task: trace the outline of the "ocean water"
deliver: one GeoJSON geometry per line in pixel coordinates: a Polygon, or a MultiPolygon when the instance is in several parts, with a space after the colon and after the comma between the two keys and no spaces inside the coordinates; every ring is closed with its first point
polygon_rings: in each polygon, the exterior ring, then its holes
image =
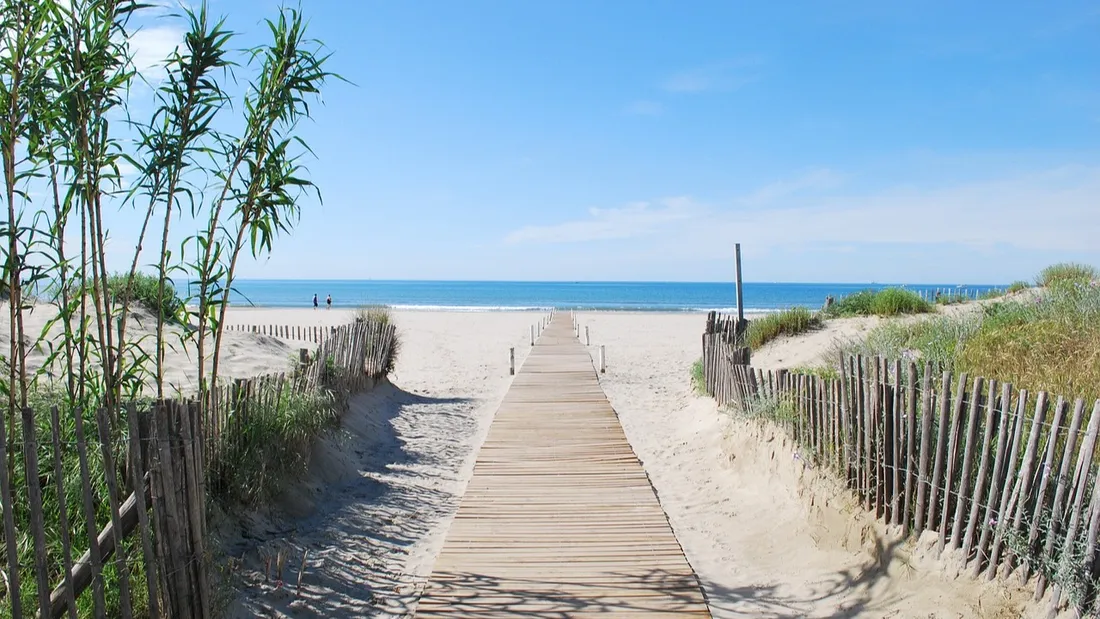
{"type": "MultiPolygon", "coordinates": [[[[676,311],[732,311],[736,306],[736,291],[733,283],[600,282],[390,281],[372,280],[239,280],[232,301],[236,305],[266,307],[310,307],[315,293],[324,307],[326,295],[331,295],[335,307],[355,307],[363,305],[385,305],[402,309],[443,309],[455,311],[482,311],[555,308],[565,310],[676,311]]],[[[820,307],[828,295],[838,297],[868,288],[879,289],[886,284],[744,283],[745,310],[752,311],[774,310],[795,306],[820,307]]],[[[906,286],[917,291],[955,291],[962,288],[956,284],[906,286]]],[[[987,285],[966,285],[965,289],[974,294],[993,288],[987,285]]]]}

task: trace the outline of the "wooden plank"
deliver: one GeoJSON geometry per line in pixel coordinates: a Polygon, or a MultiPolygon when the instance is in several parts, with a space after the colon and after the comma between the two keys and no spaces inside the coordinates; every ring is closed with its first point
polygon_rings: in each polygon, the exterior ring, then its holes
{"type": "Polygon", "coordinates": [[[116,575],[118,579],[120,606],[120,614],[123,619],[132,619],[133,615],[129,581],[129,569],[126,550],[123,544],[124,536],[121,523],[119,496],[120,490],[117,481],[115,465],[106,410],[99,409],[96,416],[99,433],[102,459],[108,494],[108,501],[114,536],[116,575]]]}
{"type": "MultiPolygon", "coordinates": [[[[88,538],[89,548],[87,552],[87,575],[92,590],[95,618],[102,619],[106,617],[102,563],[104,558],[101,553],[99,537],[96,524],[96,509],[91,486],[91,479],[88,461],[86,437],[84,431],[83,411],[78,407],[74,412],[74,426],[81,480],[85,527],[88,538]]],[[[82,590],[81,584],[74,571],[74,587],[78,590],[82,590]]]]}
{"type": "Polygon", "coordinates": [[[999,422],[997,430],[997,444],[992,476],[987,501],[987,505],[982,522],[982,529],[976,552],[972,575],[976,579],[983,569],[988,556],[986,553],[990,543],[993,530],[993,521],[999,511],[999,505],[998,500],[1002,493],[1001,489],[1006,488],[1010,485],[1004,475],[1004,470],[1006,466],[1006,451],[1009,445],[1009,420],[1011,416],[1011,405],[1012,385],[1004,382],[1000,399],[998,403],[998,412],[999,422]]]}
{"type": "MultiPolygon", "coordinates": [[[[1052,557],[1055,542],[1062,526],[1067,492],[1070,488],[1069,479],[1070,468],[1072,464],[1086,402],[1082,399],[1077,399],[1073,410],[1060,465],[1058,472],[1053,502],[1051,507],[1049,528],[1045,533],[1045,542],[1040,555],[1040,563],[1045,564],[1052,557]]],[[[1041,599],[1044,595],[1047,582],[1044,574],[1040,574],[1036,586],[1035,599],[1041,599]]]]}
{"type": "Polygon", "coordinates": [[[969,502],[974,499],[971,495],[972,473],[972,465],[979,421],[981,414],[981,402],[984,379],[980,377],[976,377],[973,382],[970,398],[963,455],[960,467],[960,483],[958,489],[956,507],[950,542],[953,548],[959,548],[962,543],[963,526],[969,511],[969,502]]]}
{"type": "Polygon", "coordinates": [[[890,496],[890,506],[891,522],[895,525],[901,525],[902,502],[904,494],[903,486],[904,482],[903,475],[905,469],[904,432],[905,427],[904,420],[905,411],[903,397],[902,367],[900,360],[895,360],[892,374],[894,381],[891,401],[892,431],[891,451],[892,473],[890,496]]]}
{"type": "Polygon", "coordinates": [[[940,536],[938,548],[942,551],[948,539],[949,532],[948,527],[955,503],[952,499],[954,488],[954,478],[957,472],[958,453],[963,437],[961,433],[966,429],[962,424],[964,412],[966,388],[968,381],[968,376],[965,372],[960,375],[956,389],[954,402],[952,409],[951,429],[948,438],[948,448],[946,454],[946,471],[944,475],[943,492],[943,505],[939,530],[940,536]]]}
{"type": "MultiPolygon", "coordinates": [[[[1080,474],[1076,479],[1074,500],[1069,515],[1069,520],[1060,562],[1061,566],[1069,568],[1073,560],[1073,556],[1077,551],[1076,543],[1079,529],[1089,525],[1089,514],[1085,514],[1086,508],[1085,499],[1087,492],[1087,484],[1089,473],[1093,468],[1094,453],[1097,442],[1097,434],[1100,429],[1100,414],[1100,402],[1098,402],[1088,426],[1078,458],[1077,470],[1080,474]]],[[[1061,595],[1061,587],[1057,584],[1052,591],[1050,608],[1057,608],[1061,595]]],[[[1094,486],[1092,506],[1086,511],[1096,512],[1096,489],[1100,483],[1094,486]]],[[[1096,533],[1090,530],[1094,545],[1096,541],[1096,533]]],[[[1095,555],[1095,548],[1090,551],[1095,555]]]]}
{"type": "MultiPolygon", "coordinates": [[[[1091,575],[1095,583],[1100,571],[1100,553],[1097,546],[1100,545],[1100,476],[1097,476],[1092,489],[1091,510],[1089,521],[1089,526],[1086,536],[1086,553],[1084,565],[1087,574],[1091,575]]],[[[1096,400],[1092,414],[1092,418],[1100,418],[1100,400],[1096,400]]],[[[1088,594],[1095,595],[1095,587],[1090,587],[1088,594]]]]}
{"type": "Polygon", "coordinates": [[[946,498],[943,510],[939,509],[939,493],[943,480],[944,463],[947,458],[947,449],[950,420],[951,374],[945,370],[942,377],[938,400],[939,404],[939,419],[935,455],[934,459],[928,509],[928,524],[927,528],[935,530],[938,514],[946,511],[946,498]]]}
{"type": "Polygon", "coordinates": [[[905,399],[906,405],[906,422],[904,458],[905,464],[905,478],[902,521],[905,528],[905,533],[909,534],[912,510],[913,488],[916,477],[916,453],[917,381],[918,377],[916,364],[911,361],[908,365],[906,393],[905,399]]]}
{"type": "Polygon", "coordinates": [[[211,617],[211,603],[203,539],[203,529],[205,518],[205,501],[199,481],[200,479],[198,469],[201,458],[201,452],[195,440],[197,427],[195,423],[199,412],[193,402],[181,402],[178,409],[182,416],[180,423],[182,434],[183,475],[185,484],[181,489],[186,502],[186,517],[189,521],[189,530],[191,538],[191,556],[197,559],[194,567],[197,580],[199,616],[204,618],[211,617]]]}
{"type": "Polygon", "coordinates": [[[885,514],[885,494],[886,490],[887,464],[884,447],[888,435],[886,431],[885,410],[886,387],[884,372],[884,360],[882,356],[876,356],[873,374],[873,384],[870,390],[871,406],[870,404],[871,421],[870,426],[874,431],[868,435],[872,437],[873,451],[873,467],[875,483],[873,484],[875,516],[882,519],[885,514]]]}
{"type": "MultiPolygon", "coordinates": [[[[1004,477],[1005,481],[996,509],[996,533],[990,554],[985,576],[987,580],[991,580],[995,577],[999,563],[1001,551],[1011,516],[1011,505],[1013,489],[1015,485],[1017,465],[1025,420],[1024,419],[1028,398],[1028,390],[1019,390],[1017,410],[1014,416],[1013,433],[1010,445],[1006,453],[1006,472],[1004,477]]],[[[1006,411],[1011,408],[1006,404],[1006,411]]]]}
{"type": "MultiPolygon", "coordinates": [[[[1047,409],[1047,392],[1040,392],[1037,397],[1035,411],[1032,425],[1020,470],[1020,474],[1017,480],[1017,486],[1013,491],[1014,497],[1011,531],[1014,535],[1019,531],[1030,494],[1031,485],[1035,467],[1035,460],[1047,409]]],[[[1012,558],[1010,555],[1007,566],[1011,570],[1012,565],[1012,558]]]]}
{"type": "Polygon", "coordinates": [[[935,414],[933,409],[934,403],[932,381],[932,364],[927,361],[922,383],[921,430],[921,439],[917,478],[917,494],[915,511],[914,528],[918,536],[922,533],[925,527],[925,514],[929,513],[927,499],[931,482],[928,477],[928,470],[932,436],[932,425],[935,414]]]}
{"type": "Polygon", "coordinates": [[[140,539],[144,560],[149,616],[155,619],[161,616],[159,606],[159,591],[157,586],[156,557],[152,544],[152,532],[147,511],[145,469],[144,456],[141,443],[142,438],[136,405],[130,405],[127,410],[130,452],[130,483],[137,502],[137,511],[140,539]]]}
{"type": "MultiPolygon", "coordinates": [[[[77,619],[77,608],[72,576],[73,562],[73,554],[70,533],[70,524],[65,486],[65,472],[63,467],[60,434],[61,430],[59,413],[57,406],[52,406],[50,410],[55,482],[57,487],[58,513],[60,533],[62,548],[63,572],[63,585],[66,591],[63,601],[68,612],[70,619],[77,619]]],[[[158,617],[157,613],[151,613],[151,617],[158,617]]],[[[4,436],[1,429],[0,436],[4,436]]]]}
{"type": "MultiPolygon", "coordinates": [[[[1059,436],[1063,429],[1062,424],[1069,404],[1059,395],[1054,408],[1054,416],[1047,437],[1047,444],[1039,470],[1039,483],[1034,495],[1035,499],[1027,541],[1027,552],[1030,557],[1036,550],[1041,532],[1039,525],[1045,514],[1049,484],[1058,445],[1060,441],[1059,436]]],[[[1026,582],[1030,576],[1030,562],[1024,562],[1021,568],[1021,581],[1026,582]]]]}
{"type": "MultiPolygon", "coordinates": [[[[96,579],[101,579],[101,570],[93,569],[90,549],[74,563],[71,573],[72,589],[68,590],[64,582],[50,593],[50,616],[56,618],[64,614],[70,591],[77,597],[96,579]]],[[[116,534],[120,532],[121,538],[126,538],[136,528],[138,521],[137,495],[133,492],[120,507],[119,530],[115,528],[114,522],[110,522],[97,534],[95,547],[104,562],[114,555],[116,534]]]]}
{"type": "Polygon", "coordinates": [[[980,445],[981,453],[977,476],[974,482],[974,489],[971,501],[971,508],[962,544],[964,557],[969,559],[975,536],[978,530],[981,508],[988,503],[985,494],[987,487],[986,481],[989,473],[992,445],[995,431],[996,419],[997,381],[991,379],[988,384],[988,392],[985,404],[986,408],[983,437],[980,445]]]}
{"type": "Polygon", "coordinates": [[[49,611],[49,596],[50,588],[43,508],[43,498],[38,465],[38,450],[34,412],[29,408],[23,408],[21,412],[24,463],[28,494],[27,495],[34,552],[34,561],[39,609],[44,617],[49,611]]]}
{"type": "Polygon", "coordinates": [[[20,572],[16,533],[13,510],[14,494],[9,476],[7,463],[8,459],[7,447],[8,437],[4,414],[0,414],[0,508],[2,508],[3,523],[5,534],[5,544],[8,566],[8,598],[13,619],[20,619],[22,615],[20,572]]]}
{"type": "Polygon", "coordinates": [[[872,438],[873,428],[870,417],[869,394],[874,389],[867,389],[867,379],[862,356],[857,356],[857,385],[859,396],[860,416],[862,447],[861,461],[863,472],[863,479],[862,488],[864,508],[868,512],[873,508],[872,499],[873,486],[872,465],[872,438]]]}
{"type": "Polygon", "coordinates": [[[882,435],[881,460],[882,465],[880,481],[881,496],[878,500],[880,516],[889,524],[893,523],[896,517],[896,505],[895,498],[898,486],[894,483],[899,480],[896,474],[898,467],[896,449],[895,397],[896,385],[889,384],[890,374],[887,367],[883,367],[881,381],[879,385],[882,435]]]}
{"type": "MultiPolygon", "coordinates": [[[[475,463],[474,472],[417,610],[416,617],[491,616],[562,617],[556,596],[567,595],[581,606],[568,616],[668,616],[710,616],[704,598],[652,488],[598,382],[590,356],[571,330],[568,315],[552,318],[521,368],[501,405],[475,463]]],[[[733,364],[727,344],[704,338],[704,377],[718,400],[746,407],[753,391],[747,367],[733,364]]]]}

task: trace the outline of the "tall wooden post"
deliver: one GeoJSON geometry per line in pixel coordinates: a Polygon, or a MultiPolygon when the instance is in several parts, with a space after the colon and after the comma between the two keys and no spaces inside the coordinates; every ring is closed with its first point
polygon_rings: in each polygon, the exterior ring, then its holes
{"type": "Polygon", "coordinates": [[[515,350],[513,346],[510,350],[510,375],[515,375],[515,350]]]}
{"type": "Polygon", "coordinates": [[[742,279],[741,256],[741,250],[740,243],[735,243],[735,250],[736,278],[736,290],[737,300],[738,320],[740,324],[744,319],[744,311],[743,296],[742,279]]]}

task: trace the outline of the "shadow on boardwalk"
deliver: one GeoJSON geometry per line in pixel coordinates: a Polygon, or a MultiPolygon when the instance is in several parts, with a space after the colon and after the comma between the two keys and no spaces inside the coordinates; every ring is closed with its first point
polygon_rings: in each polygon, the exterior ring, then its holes
{"type": "MultiPolygon", "coordinates": [[[[443,584],[433,596],[445,600],[450,589],[465,596],[459,601],[450,600],[450,607],[459,617],[474,617],[491,614],[503,605],[515,605],[514,616],[565,619],[580,614],[617,614],[642,616],[652,609],[644,592],[660,590],[666,593],[658,610],[687,613],[697,598],[693,592],[700,585],[694,577],[688,578],[653,569],[629,584],[630,596],[600,598],[601,585],[563,577],[555,581],[492,578],[470,572],[437,574],[434,580],[443,584]],[[670,596],[673,601],[672,608],[667,604],[670,596]]],[[[878,560],[869,560],[859,568],[840,572],[822,583],[809,595],[792,595],[774,586],[764,584],[730,588],[712,583],[702,583],[709,596],[708,604],[714,617],[750,617],[766,619],[790,619],[808,617],[825,617],[848,618],[877,616],[875,607],[884,602],[880,594],[872,605],[870,589],[887,576],[887,567],[901,541],[877,548],[878,560]]],[[[608,576],[619,578],[629,575],[612,572],[608,576]]]]}
{"type": "Polygon", "coordinates": [[[416,600],[442,538],[442,524],[454,513],[461,495],[461,467],[470,455],[471,438],[478,430],[477,411],[482,402],[463,398],[436,398],[410,393],[385,381],[371,392],[354,397],[337,433],[316,443],[308,477],[279,497],[277,509],[247,515],[228,554],[241,559],[235,570],[239,588],[229,610],[230,617],[408,617],[410,605],[416,600]],[[287,557],[281,580],[263,577],[268,557],[287,557]],[[300,593],[297,586],[299,570],[303,576],[300,593]]]}

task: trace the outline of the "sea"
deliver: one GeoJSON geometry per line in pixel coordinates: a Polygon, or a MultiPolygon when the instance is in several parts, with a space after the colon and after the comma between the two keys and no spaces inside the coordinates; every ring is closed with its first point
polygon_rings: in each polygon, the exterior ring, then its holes
{"type": "MultiPolygon", "coordinates": [[[[399,309],[422,309],[458,311],[505,311],[538,309],[673,312],[734,311],[738,302],[734,283],[629,282],[435,281],[331,280],[237,280],[231,301],[234,305],[283,308],[310,307],[315,293],[324,307],[326,296],[331,295],[334,308],[351,308],[366,305],[384,305],[399,309]]],[[[752,312],[772,311],[797,306],[819,308],[829,295],[837,298],[866,289],[879,289],[903,284],[855,283],[779,283],[745,282],[743,288],[745,310],[752,312]]],[[[964,292],[973,296],[998,287],[992,285],[943,284],[939,285],[904,285],[909,289],[927,294],[964,292]]]]}

